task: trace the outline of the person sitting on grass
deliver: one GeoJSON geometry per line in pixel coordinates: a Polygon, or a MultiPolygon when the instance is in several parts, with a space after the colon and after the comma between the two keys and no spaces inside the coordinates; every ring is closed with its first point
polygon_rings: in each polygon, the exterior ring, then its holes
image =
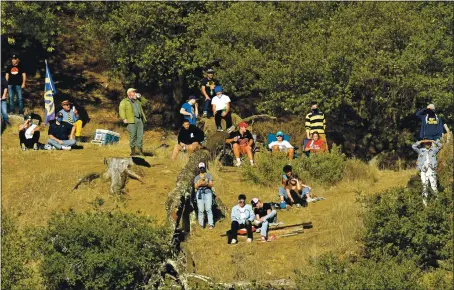
{"type": "Polygon", "coordinates": [[[231,215],[232,222],[231,225],[231,229],[229,233],[229,238],[231,244],[235,244],[238,242],[237,239],[238,229],[242,228],[246,228],[247,232],[247,242],[252,242],[253,236],[252,227],[252,223],[255,217],[254,212],[250,204],[246,204],[246,197],[243,193],[238,196],[238,204],[232,208],[231,215]]]}
{"type": "Polygon", "coordinates": [[[201,148],[200,142],[204,141],[205,137],[203,131],[194,125],[190,125],[189,120],[185,119],[178,135],[178,142],[175,146],[172,155],[171,160],[175,160],[180,151],[187,152],[191,153],[201,148]]]}
{"type": "Polygon", "coordinates": [[[260,228],[261,238],[262,242],[267,242],[267,240],[273,240],[276,238],[273,236],[268,239],[268,231],[269,223],[275,222],[277,218],[276,210],[273,210],[271,203],[264,203],[256,197],[251,200],[251,204],[254,209],[255,218],[254,223],[256,227],[261,226],[260,228]]]}
{"type": "Polygon", "coordinates": [[[309,139],[306,144],[304,148],[304,150],[308,155],[311,154],[316,154],[320,152],[325,152],[327,151],[327,147],[326,142],[320,139],[320,135],[317,131],[312,133],[312,139],[309,139]]]}
{"type": "Polygon", "coordinates": [[[68,99],[64,99],[61,104],[62,108],[59,112],[63,113],[63,121],[72,124],[75,128],[75,140],[81,142],[81,135],[83,123],[81,119],[80,121],[79,113],[75,106],[74,105],[71,109],[71,105],[72,105],[68,99]]]}
{"type": "Polygon", "coordinates": [[[40,136],[40,130],[39,123],[34,122],[32,118],[32,114],[24,116],[24,120],[25,120],[23,124],[19,125],[19,132],[20,146],[23,151],[33,148],[33,150],[39,150],[38,143],[40,136]]]}
{"type": "Polygon", "coordinates": [[[55,122],[52,122],[49,127],[48,134],[48,145],[47,149],[70,150],[76,144],[75,135],[74,137],[75,131],[75,127],[67,122],[63,122],[63,114],[58,111],[55,122]]]}
{"type": "Polygon", "coordinates": [[[291,161],[294,157],[294,148],[288,141],[284,140],[284,134],[281,130],[276,133],[276,137],[277,141],[275,141],[271,142],[268,146],[270,150],[271,149],[273,153],[276,152],[286,152],[291,161]]]}
{"type": "Polygon", "coordinates": [[[254,145],[254,140],[251,131],[247,130],[248,124],[244,122],[238,123],[239,130],[231,133],[225,142],[232,145],[233,152],[237,162],[235,165],[239,167],[241,165],[241,161],[240,156],[246,154],[248,157],[251,165],[255,165],[254,164],[252,149],[254,145]]]}
{"type": "Polygon", "coordinates": [[[283,169],[284,174],[282,175],[281,186],[278,191],[279,199],[280,197],[281,208],[284,209],[288,205],[292,206],[294,203],[298,208],[302,205],[306,205],[307,202],[311,202],[316,201],[310,195],[311,187],[308,186],[302,183],[297,176],[294,175],[292,171],[292,166],[286,165],[283,169]]]}
{"type": "Polygon", "coordinates": [[[214,226],[214,222],[212,208],[213,193],[211,188],[213,187],[213,179],[210,173],[207,173],[206,166],[204,162],[200,162],[198,166],[200,174],[195,177],[194,182],[194,187],[196,191],[197,204],[198,210],[198,219],[199,223],[202,228],[204,227],[204,211],[206,211],[210,231],[214,226]]]}
{"type": "Polygon", "coordinates": [[[437,194],[437,177],[436,172],[438,164],[437,158],[437,154],[441,148],[441,144],[439,140],[436,141],[432,140],[422,140],[418,141],[412,145],[413,150],[418,153],[417,166],[418,171],[420,171],[422,185],[422,189],[423,203],[426,207],[427,203],[427,199],[428,195],[427,190],[429,183],[429,181],[434,194],[437,194]],[[422,144],[425,146],[422,148],[418,148],[422,144]]]}

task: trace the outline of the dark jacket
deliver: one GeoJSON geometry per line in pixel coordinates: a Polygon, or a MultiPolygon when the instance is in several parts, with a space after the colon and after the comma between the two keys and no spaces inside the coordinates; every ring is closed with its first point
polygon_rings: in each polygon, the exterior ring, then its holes
{"type": "Polygon", "coordinates": [[[423,109],[416,112],[416,116],[422,121],[421,125],[419,138],[424,139],[428,136],[435,136],[439,137],[435,139],[440,139],[443,133],[443,122],[441,118],[439,118],[436,114],[432,114],[435,116],[429,116],[428,111],[428,109],[423,109]]]}
{"type": "Polygon", "coordinates": [[[203,131],[194,125],[190,125],[188,129],[186,129],[183,127],[181,128],[179,133],[178,136],[178,143],[182,142],[183,143],[189,145],[195,142],[201,143],[204,139],[205,137],[203,131]]]}

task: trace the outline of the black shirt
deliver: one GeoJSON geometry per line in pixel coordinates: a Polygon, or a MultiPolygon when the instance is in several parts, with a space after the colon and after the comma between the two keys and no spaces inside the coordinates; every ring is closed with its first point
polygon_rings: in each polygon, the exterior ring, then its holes
{"type": "Polygon", "coordinates": [[[8,84],[11,85],[22,85],[23,80],[23,76],[22,75],[24,72],[21,67],[19,63],[18,65],[14,66],[13,65],[9,66],[7,71],[8,75],[8,84]]]}
{"type": "Polygon", "coordinates": [[[272,207],[270,203],[263,203],[263,207],[261,208],[255,208],[254,210],[254,214],[256,215],[258,214],[260,218],[266,216],[268,210],[272,210],[272,207]]]}
{"type": "Polygon", "coordinates": [[[178,143],[182,142],[183,143],[187,145],[189,145],[195,142],[199,142],[199,143],[203,141],[205,136],[204,135],[203,131],[194,125],[190,125],[188,129],[185,129],[184,127],[180,129],[180,131],[178,135],[178,143]]]}
{"type": "Polygon", "coordinates": [[[234,138],[238,136],[239,138],[237,142],[231,142],[233,143],[237,143],[241,146],[245,146],[248,145],[249,141],[249,140],[253,140],[253,137],[249,130],[246,130],[246,131],[243,136],[239,131],[237,131],[231,132],[228,139],[230,139],[234,138]]]}
{"type": "Polygon", "coordinates": [[[212,98],[216,95],[214,91],[214,87],[212,90],[210,86],[212,84],[214,84],[216,86],[220,85],[220,82],[216,79],[212,78],[214,79],[203,78],[201,82],[201,85],[205,87],[205,90],[207,94],[210,98],[212,98]]]}
{"type": "Polygon", "coordinates": [[[48,132],[48,135],[52,135],[56,138],[60,140],[68,140],[70,134],[72,129],[72,127],[74,126],[67,122],[63,122],[59,124],[58,126],[56,122],[52,122],[50,125],[48,132]]]}

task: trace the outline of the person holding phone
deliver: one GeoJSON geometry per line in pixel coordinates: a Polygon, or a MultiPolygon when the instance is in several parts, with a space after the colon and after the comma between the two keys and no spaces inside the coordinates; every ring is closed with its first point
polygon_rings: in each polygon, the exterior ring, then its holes
{"type": "Polygon", "coordinates": [[[32,115],[31,114],[24,116],[24,123],[20,124],[18,129],[19,131],[20,146],[23,151],[25,151],[28,149],[39,150],[38,143],[40,136],[40,130],[39,123],[34,123],[32,119],[32,115]]]}

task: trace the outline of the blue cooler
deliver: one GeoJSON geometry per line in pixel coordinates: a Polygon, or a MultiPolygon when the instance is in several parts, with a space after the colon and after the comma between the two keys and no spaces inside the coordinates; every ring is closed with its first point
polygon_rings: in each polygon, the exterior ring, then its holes
{"type": "Polygon", "coordinates": [[[102,129],[96,129],[92,140],[91,143],[101,145],[99,146],[106,145],[111,145],[115,143],[118,143],[120,138],[120,134],[113,131],[102,129]]]}

